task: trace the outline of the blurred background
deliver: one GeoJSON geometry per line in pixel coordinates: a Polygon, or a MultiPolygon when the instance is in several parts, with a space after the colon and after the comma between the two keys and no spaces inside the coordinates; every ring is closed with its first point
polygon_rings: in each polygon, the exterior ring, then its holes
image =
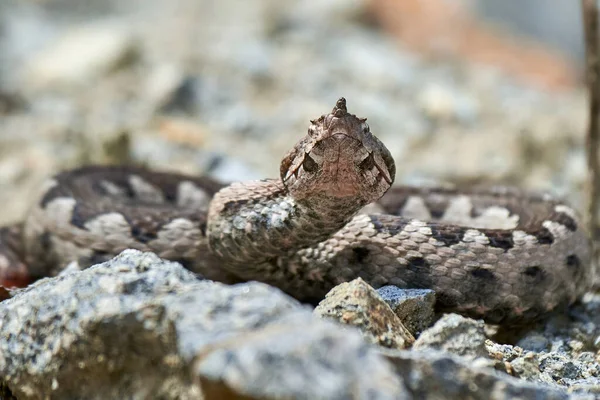
{"type": "Polygon", "coordinates": [[[532,189],[551,189],[580,206],[585,172],[584,135],[586,124],[586,99],[583,87],[583,43],[579,0],[263,0],[245,1],[223,0],[1,0],[0,9],[0,224],[22,219],[43,180],[56,171],[88,163],[132,163],[195,174],[205,173],[227,181],[278,176],[280,158],[307,130],[309,120],[329,111],[338,97],[346,97],[350,112],[369,119],[371,130],[385,142],[397,162],[397,183],[476,182],[517,184],[532,189]]]}

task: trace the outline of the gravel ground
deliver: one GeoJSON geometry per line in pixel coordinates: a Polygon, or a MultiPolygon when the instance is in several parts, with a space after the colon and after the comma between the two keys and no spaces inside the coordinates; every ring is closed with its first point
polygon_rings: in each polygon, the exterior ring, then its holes
{"type": "Polygon", "coordinates": [[[0,203],[0,222],[16,221],[24,215],[41,181],[55,171],[85,163],[136,162],[157,168],[210,174],[229,181],[277,175],[279,159],[307,128],[308,120],[328,111],[339,96],[347,97],[351,113],[368,117],[372,130],[389,146],[398,166],[397,182],[428,183],[441,181],[514,183],[535,189],[552,189],[579,206],[585,168],[582,133],[585,127],[585,98],[582,90],[549,94],[523,86],[490,68],[466,65],[459,60],[436,64],[407,51],[374,26],[365,1],[269,0],[242,3],[182,0],[174,3],[155,0],[142,2],[94,1],[53,0],[33,3],[9,0],[0,3],[0,203]]]}
{"type": "MultiPolygon", "coordinates": [[[[368,118],[371,129],[388,147],[397,163],[397,183],[510,183],[533,189],[553,190],[581,208],[585,166],[583,134],[586,122],[586,100],[583,88],[552,93],[530,88],[488,67],[469,65],[457,59],[438,63],[409,52],[379,29],[369,14],[367,0],[257,0],[250,2],[195,0],[174,1],[56,0],[37,2],[6,0],[0,2],[0,204],[0,224],[22,220],[42,181],[56,171],[88,163],[136,163],[162,169],[210,175],[228,181],[277,176],[281,157],[308,128],[308,120],[329,111],[338,97],[346,97],[350,112],[368,118]]],[[[390,363],[364,350],[358,338],[351,343],[358,355],[366,355],[393,383],[392,393],[422,394],[445,379],[450,370],[469,379],[456,390],[456,398],[464,398],[473,377],[484,399],[489,387],[499,387],[496,399],[518,392],[563,399],[570,393],[599,392],[600,302],[598,295],[590,294],[569,313],[507,339],[493,327],[457,316],[442,317],[433,327],[407,325],[417,332],[423,331],[416,343],[425,353],[410,351],[390,354],[390,363]],[[453,350],[456,342],[439,342],[445,336],[470,342],[471,356],[485,357],[485,370],[460,358],[462,350],[453,350]],[[418,376],[406,373],[417,366],[425,372],[418,376]]],[[[221,379],[220,373],[199,362],[194,379],[221,379]]],[[[23,365],[2,364],[14,381],[32,378],[21,371],[23,365]]],[[[3,305],[10,321],[11,308],[28,294],[3,305]]],[[[293,339],[303,329],[294,325],[287,334],[293,339]]],[[[313,330],[329,332],[329,326],[318,323],[313,330]]],[[[389,307],[370,302],[371,308],[388,311],[389,307]]],[[[31,337],[45,338],[43,327],[31,337]]],[[[218,356],[209,366],[226,364],[218,356]]],[[[302,321],[312,318],[303,310],[302,321]]],[[[337,341],[343,334],[333,330],[337,341]]],[[[178,346],[179,337],[168,345],[178,346]]]]}

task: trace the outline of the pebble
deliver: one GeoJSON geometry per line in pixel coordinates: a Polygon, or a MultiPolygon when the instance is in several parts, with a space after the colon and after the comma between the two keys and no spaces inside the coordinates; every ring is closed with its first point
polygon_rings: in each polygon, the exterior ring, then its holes
{"type": "Polygon", "coordinates": [[[413,335],[417,336],[431,324],[434,316],[435,294],[434,290],[424,289],[401,289],[392,285],[379,288],[377,292],[381,297],[392,309],[402,322],[413,335]]]}
{"type": "Polygon", "coordinates": [[[473,358],[478,357],[487,357],[488,354],[485,345],[486,339],[483,322],[463,317],[457,314],[445,314],[430,328],[422,332],[413,345],[413,349],[433,349],[442,350],[449,353],[473,358]]]}
{"type": "Polygon", "coordinates": [[[315,309],[314,313],[318,316],[339,321],[344,324],[359,328],[365,338],[372,343],[385,347],[400,349],[406,348],[414,342],[414,338],[398,317],[373,288],[364,282],[360,277],[350,282],[340,284],[331,290],[315,309]]]}
{"type": "Polygon", "coordinates": [[[88,84],[93,80],[123,65],[134,57],[137,48],[134,37],[124,24],[111,21],[104,21],[70,28],[63,35],[48,43],[47,47],[33,56],[26,64],[27,78],[25,82],[35,88],[55,87],[88,84]]]}

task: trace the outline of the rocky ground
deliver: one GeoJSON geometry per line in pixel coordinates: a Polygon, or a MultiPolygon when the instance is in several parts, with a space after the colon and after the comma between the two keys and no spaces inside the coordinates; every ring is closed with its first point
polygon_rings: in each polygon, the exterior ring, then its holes
{"type": "MultiPolygon", "coordinates": [[[[534,189],[552,189],[580,208],[585,171],[584,138],[586,101],[582,89],[548,92],[528,87],[490,68],[458,61],[437,63],[405,50],[377,27],[365,1],[265,0],[250,2],[194,0],[127,2],[114,0],[25,2],[8,0],[0,5],[0,224],[22,219],[42,180],[55,171],[86,163],[135,163],[191,173],[205,173],[229,181],[277,175],[281,156],[306,130],[308,120],[328,111],[339,96],[347,97],[350,111],[369,118],[371,129],[387,145],[396,160],[399,183],[464,182],[511,183],[534,189]]],[[[267,398],[438,398],[443,399],[590,398],[600,395],[600,297],[592,292],[566,314],[517,332],[454,315],[433,315],[434,292],[404,291],[389,286],[375,291],[360,280],[338,287],[313,311],[271,287],[255,283],[228,286],[199,280],[178,265],[147,254],[129,251],[107,264],[42,281],[0,304],[0,398],[267,398]]]]}

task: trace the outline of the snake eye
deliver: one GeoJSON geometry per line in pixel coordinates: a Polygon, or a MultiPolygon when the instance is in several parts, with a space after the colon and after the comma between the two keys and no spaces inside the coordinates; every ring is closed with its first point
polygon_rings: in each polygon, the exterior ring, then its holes
{"type": "Polygon", "coordinates": [[[375,165],[375,161],[372,153],[368,153],[370,154],[359,164],[359,168],[362,170],[371,170],[375,165]]]}
{"type": "Polygon", "coordinates": [[[305,155],[302,166],[305,171],[311,173],[316,171],[318,167],[318,164],[307,154],[305,154],[305,155]]]}

